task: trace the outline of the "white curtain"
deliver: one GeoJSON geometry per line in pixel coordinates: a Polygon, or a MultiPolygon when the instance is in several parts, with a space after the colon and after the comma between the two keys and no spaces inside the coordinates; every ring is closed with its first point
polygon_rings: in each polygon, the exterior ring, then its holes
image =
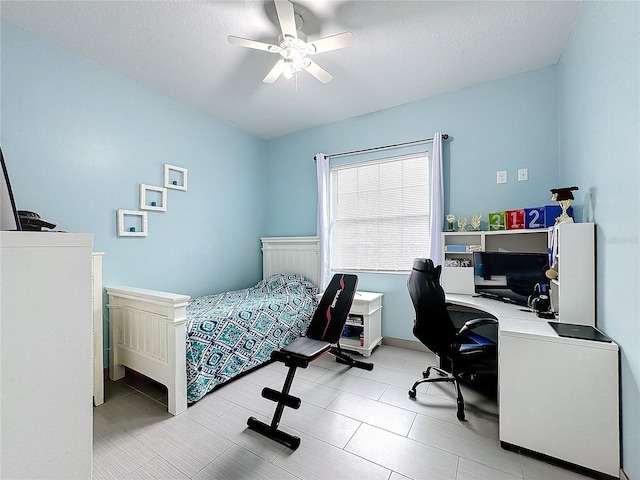
{"type": "Polygon", "coordinates": [[[329,257],[330,231],[329,233],[330,219],[329,215],[330,207],[330,195],[329,191],[330,181],[330,176],[329,159],[326,155],[319,153],[314,157],[316,161],[318,190],[317,230],[317,234],[320,240],[320,265],[319,286],[321,293],[326,289],[330,279],[330,266],[329,257]]]}
{"type": "Polygon", "coordinates": [[[436,132],[433,137],[432,149],[431,170],[430,172],[432,187],[430,191],[431,195],[430,202],[430,247],[429,256],[433,261],[436,266],[442,264],[442,236],[441,234],[444,221],[444,198],[442,168],[442,136],[441,132],[436,132]]]}

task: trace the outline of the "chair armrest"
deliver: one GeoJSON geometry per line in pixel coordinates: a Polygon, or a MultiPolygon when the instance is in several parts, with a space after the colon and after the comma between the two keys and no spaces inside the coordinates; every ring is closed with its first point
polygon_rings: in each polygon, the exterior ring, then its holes
{"type": "Polygon", "coordinates": [[[467,321],[460,329],[456,335],[456,337],[462,337],[466,332],[474,329],[484,325],[496,324],[499,322],[494,318],[490,318],[478,318],[467,321]]]}

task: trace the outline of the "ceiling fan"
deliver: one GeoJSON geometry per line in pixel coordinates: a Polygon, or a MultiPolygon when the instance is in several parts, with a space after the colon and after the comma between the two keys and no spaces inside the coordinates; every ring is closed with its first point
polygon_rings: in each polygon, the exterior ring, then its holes
{"type": "Polygon", "coordinates": [[[294,11],[293,4],[287,0],[274,0],[277,15],[281,31],[277,44],[270,44],[231,35],[227,36],[230,44],[279,54],[281,58],[262,81],[268,83],[273,83],[282,75],[287,78],[291,78],[303,69],[323,83],[329,82],[333,76],[308,57],[312,55],[351,46],[354,42],[354,36],[350,31],[330,36],[311,42],[307,42],[307,37],[301,29],[303,20],[301,16],[294,11]]]}

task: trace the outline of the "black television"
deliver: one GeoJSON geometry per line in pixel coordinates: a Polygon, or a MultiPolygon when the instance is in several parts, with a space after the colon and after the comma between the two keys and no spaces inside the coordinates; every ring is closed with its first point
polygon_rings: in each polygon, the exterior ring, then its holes
{"type": "Polygon", "coordinates": [[[528,298],[534,291],[535,284],[548,285],[548,280],[545,273],[548,268],[548,255],[544,253],[498,252],[473,252],[474,270],[474,288],[476,294],[493,298],[504,301],[526,306],[528,298]]]}
{"type": "Polygon", "coordinates": [[[0,230],[12,230],[17,231],[21,230],[21,224],[19,220],[7,170],[1,148],[0,146],[0,161],[2,172],[0,175],[0,230]]]}

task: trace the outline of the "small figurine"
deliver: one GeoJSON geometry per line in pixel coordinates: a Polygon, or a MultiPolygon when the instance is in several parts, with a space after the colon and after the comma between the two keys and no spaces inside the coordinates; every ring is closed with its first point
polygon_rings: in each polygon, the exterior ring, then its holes
{"type": "Polygon", "coordinates": [[[479,231],[481,223],[482,215],[478,214],[474,214],[472,217],[471,222],[472,229],[475,231],[479,231]]]}
{"type": "Polygon", "coordinates": [[[447,214],[446,217],[445,217],[448,223],[447,230],[449,232],[453,232],[454,230],[454,222],[456,219],[456,217],[452,214],[447,214]]]}
{"type": "Polygon", "coordinates": [[[458,231],[465,231],[466,229],[467,219],[464,217],[460,217],[457,222],[458,224],[458,231]]]}
{"type": "Polygon", "coordinates": [[[574,198],[572,191],[579,190],[577,186],[567,187],[555,189],[550,189],[552,194],[551,201],[557,201],[562,209],[562,212],[560,216],[556,218],[556,223],[560,223],[568,221],[573,222],[573,219],[566,213],[571,204],[574,198]]]}

